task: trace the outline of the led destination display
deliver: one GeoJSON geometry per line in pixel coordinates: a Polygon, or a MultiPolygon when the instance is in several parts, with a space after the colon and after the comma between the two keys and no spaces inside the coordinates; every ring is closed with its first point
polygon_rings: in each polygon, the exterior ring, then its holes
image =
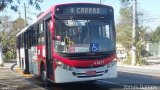
{"type": "Polygon", "coordinates": [[[80,14],[85,15],[96,14],[100,14],[104,15],[108,14],[112,12],[112,9],[111,8],[97,7],[64,7],[66,8],[62,7],[64,8],[57,8],[56,11],[57,14],[80,14]]]}

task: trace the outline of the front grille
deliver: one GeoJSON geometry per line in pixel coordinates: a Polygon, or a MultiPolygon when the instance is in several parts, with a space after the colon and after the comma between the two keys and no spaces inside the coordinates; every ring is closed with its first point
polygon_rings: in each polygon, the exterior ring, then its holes
{"type": "Polygon", "coordinates": [[[98,65],[100,66],[96,66],[90,67],[92,66],[82,67],[75,67],[78,69],[84,69],[93,68],[91,69],[95,68],[104,67],[106,65],[98,65]]]}
{"type": "Polygon", "coordinates": [[[97,75],[89,76],[76,76],[79,78],[84,78],[93,77],[102,76],[104,74],[99,74],[101,75],[97,75]]]}
{"type": "Polygon", "coordinates": [[[86,73],[84,72],[72,72],[74,76],[78,76],[76,77],[81,78],[94,77],[101,76],[105,73],[108,73],[104,71],[107,71],[105,70],[101,71],[103,70],[99,71],[96,71],[96,75],[86,75],[86,73]]]}
{"type": "Polygon", "coordinates": [[[84,58],[84,60],[88,59],[95,60],[100,59],[104,59],[110,56],[111,55],[97,55],[93,56],[83,56],[71,57],[66,57],[72,60],[79,59],[83,60],[84,58]]]}

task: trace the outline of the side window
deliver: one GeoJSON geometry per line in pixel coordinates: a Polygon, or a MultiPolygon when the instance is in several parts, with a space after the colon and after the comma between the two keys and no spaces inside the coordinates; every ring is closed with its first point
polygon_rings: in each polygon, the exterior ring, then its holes
{"type": "Polygon", "coordinates": [[[22,43],[22,47],[24,47],[24,32],[21,37],[22,43]]]}
{"type": "Polygon", "coordinates": [[[28,37],[27,38],[28,48],[32,47],[31,46],[31,30],[29,28],[29,31],[27,33],[28,37]]]}
{"type": "Polygon", "coordinates": [[[32,41],[31,39],[31,45],[34,46],[35,44],[35,32],[34,27],[31,27],[31,37],[32,41]]]}
{"type": "Polygon", "coordinates": [[[38,25],[39,29],[38,27],[38,34],[37,32],[38,38],[38,44],[44,44],[44,25],[42,20],[38,25]]]}
{"type": "Polygon", "coordinates": [[[110,26],[108,25],[103,25],[105,26],[100,26],[99,29],[99,35],[102,37],[110,39],[111,37],[110,33],[111,34],[110,26]]]}
{"type": "Polygon", "coordinates": [[[20,36],[18,36],[17,39],[17,48],[20,48],[21,47],[21,43],[20,36]]]}
{"type": "Polygon", "coordinates": [[[44,27],[43,22],[42,20],[39,24],[39,32],[44,32],[44,27]]]}
{"type": "Polygon", "coordinates": [[[28,39],[27,32],[24,32],[24,47],[27,48],[28,48],[28,44],[27,39],[28,39]]]}
{"type": "Polygon", "coordinates": [[[32,35],[33,39],[33,45],[35,45],[35,38],[36,40],[35,35],[35,27],[33,27],[33,37],[32,35]]]}
{"type": "Polygon", "coordinates": [[[109,38],[110,38],[110,30],[109,25],[105,25],[103,31],[104,36],[103,34],[103,36],[109,38]]]}

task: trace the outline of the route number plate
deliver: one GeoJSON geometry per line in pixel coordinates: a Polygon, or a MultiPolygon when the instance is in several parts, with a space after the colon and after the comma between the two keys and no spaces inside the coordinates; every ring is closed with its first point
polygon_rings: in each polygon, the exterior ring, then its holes
{"type": "Polygon", "coordinates": [[[96,71],[86,71],[86,75],[90,76],[95,75],[96,75],[96,71]]]}

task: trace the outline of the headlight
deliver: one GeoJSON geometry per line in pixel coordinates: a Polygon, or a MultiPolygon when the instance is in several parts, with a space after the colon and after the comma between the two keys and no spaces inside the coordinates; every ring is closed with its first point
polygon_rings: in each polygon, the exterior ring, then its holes
{"type": "Polygon", "coordinates": [[[61,61],[56,59],[55,61],[57,66],[58,66],[64,69],[71,71],[73,70],[73,67],[67,65],[62,62],[61,61]]]}

